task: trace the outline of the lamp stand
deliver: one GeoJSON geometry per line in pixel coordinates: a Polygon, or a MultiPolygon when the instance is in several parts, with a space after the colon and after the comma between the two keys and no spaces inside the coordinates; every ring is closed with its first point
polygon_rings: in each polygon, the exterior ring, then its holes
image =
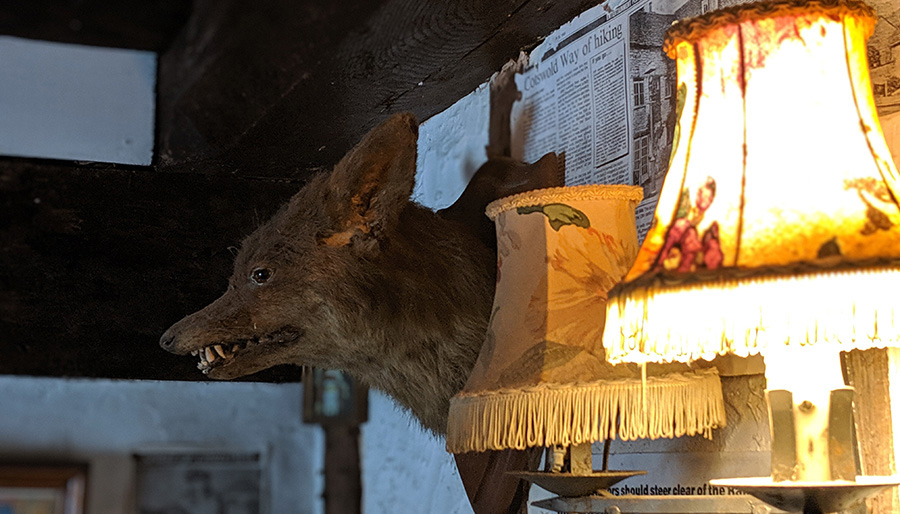
{"type": "Polygon", "coordinates": [[[838,350],[822,344],[798,347],[780,346],[766,356],[767,399],[771,434],[771,475],[767,477],[720,479],[710,481],[711,485],[733,487],[783,510],[815,514],[845,510],[886,489],[900,484],[900,477],[868,476],[859,475],[855,449],[853,406],[854,390],[843,385],[838,350]]]}
{"type": "Polygon", "coordinates": [[[579,497],[596,494],[603,495],[609,487],[629,477],[648,474],[645,470],[633,470],[608,471],[607,462],[610,440],[606,439],[604,446],[603,470],[593,471],[592,462],[592,443],[588,442],[567,446],[554,446],[546,448],[545,470],[541,472],[510,472],[521,479],[527,480],[548,491],[563,497],[579,497]]]}

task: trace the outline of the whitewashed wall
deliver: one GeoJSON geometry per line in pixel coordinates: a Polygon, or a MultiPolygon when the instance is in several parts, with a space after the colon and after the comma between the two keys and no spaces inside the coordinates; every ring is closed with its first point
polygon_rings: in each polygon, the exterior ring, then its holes
{"type": "Polygon", "coordinates": [[[39,459],[81,461],[90,464],[87,514],[130,514],[134,506],[134,467],[131,454],[150,450],[207,451],[244,453],[257,452],[263,456],[264,467],[263,502],[269,503],[271,514],[303,514],[321,512],[322,468],[322,442],[319,428],[302,424],[302,385],[296,384],[204,383],[33,378],[0,376],[0,459],[20,461],[39,459]]]}
{"type": "Polygon", "coordinates": [[[153,153],[157,57],[155,53],[128,49],[94,47],[0,36],[0,108],[0,155],[151,165],[153,153]]]}
{"type": "Polygon", "coordinates": [[[370,421],[362,426],[362,439],[361,443],[363,488],[363,512],[367,514],[418,513],[453,514],[471,514],[472,510],[456,470],[453,457],[445,451],[443,438],[435,437],[420,427],[409,414],[399,409],[390,398],[380,393],[371,392],[369,397],[370,405],[370,421]]]}
{"type": "Polygon", "coordinates": [[[451,205],[460,195],[476,170],[487,160],[485,148],[488,142],[489,92],[486,83],[449,108],[422,123],[419,132],[416,182],[412,197],[414,201],[433,209],[440,209],[451,205]]]}

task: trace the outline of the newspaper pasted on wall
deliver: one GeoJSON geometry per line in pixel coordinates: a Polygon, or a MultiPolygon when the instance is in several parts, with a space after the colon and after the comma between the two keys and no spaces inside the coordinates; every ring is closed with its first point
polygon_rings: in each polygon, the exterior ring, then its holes
{"type": "Polygon", "coordinates": [[[674,105],[675,63],[662,53],[664,31],[677,17],[673,8],[661,13],[653,9],[656,4],[646,0],[617,1],[612,0],[588,11],[548,37],[531,55],[529,67],[516,80],[522,96],[513,113],[513,155],[530,163],[549,151],[565,154],[566,185],[595,184],[630,184],[643,186],[645,199],[637,209],[638,232],[642,237],[648,228],[665,173],[671,142],[670,127],[674,126],[674,105]]]}

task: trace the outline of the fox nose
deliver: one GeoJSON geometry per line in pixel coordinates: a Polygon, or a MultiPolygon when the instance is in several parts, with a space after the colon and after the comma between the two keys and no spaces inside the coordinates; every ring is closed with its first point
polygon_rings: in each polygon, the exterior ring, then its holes
{"type": "Polygon", "coordinates": [[[175,338],[174,334],[170,333],[170,331],[166,331],[161,337],[159,343],[162,348],[168,351],[171,351],[175,344],[175,338]]]}

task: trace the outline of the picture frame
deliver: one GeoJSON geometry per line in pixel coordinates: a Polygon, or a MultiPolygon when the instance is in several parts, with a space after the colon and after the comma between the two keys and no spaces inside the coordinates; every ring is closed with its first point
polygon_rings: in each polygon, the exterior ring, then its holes
{"type": "Polygon", "coordinates": [[[85,496],[88,474],[88,465],[82,464],[4,463],[0,463],[0,514],[85,514],[85,496]]]}
{"type": "Polygon", "coordinates": [[[263,454],[248,452],[207,451],[200,450],[174,451],[162,450],[134,454],[136,477],[136,498],[135,513],[144,514],[265,514],[268,510],[264,496],[265,484],[263,454]]]}

